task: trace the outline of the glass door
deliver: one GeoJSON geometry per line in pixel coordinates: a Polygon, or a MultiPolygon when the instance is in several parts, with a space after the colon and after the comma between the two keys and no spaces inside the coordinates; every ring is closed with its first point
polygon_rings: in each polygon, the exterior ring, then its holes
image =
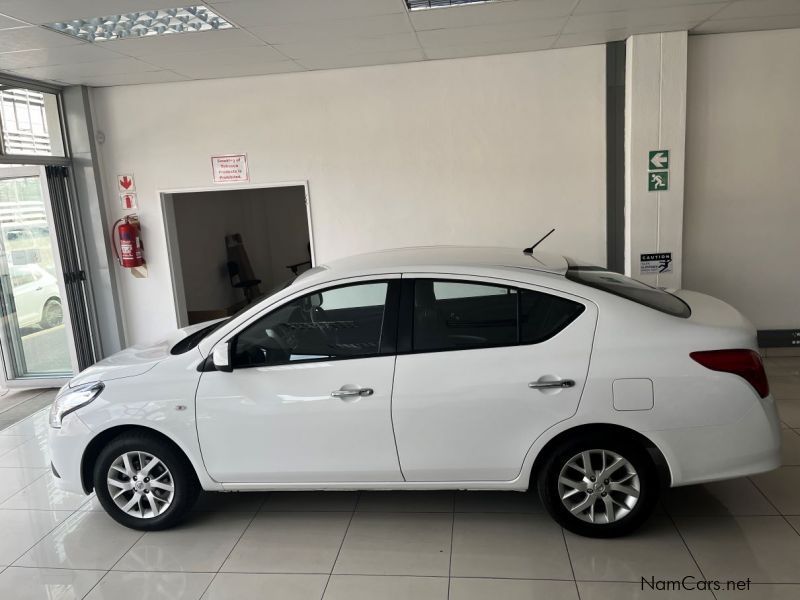
{"type": "Polygon", "coordinates": [[[0,346],[3,362],[2,376],[6,385],[49,386],[57,384],[77,371],[78,366],[61,260],[56,235],[45,167],[33,166],[0,165],[0,346]]]}

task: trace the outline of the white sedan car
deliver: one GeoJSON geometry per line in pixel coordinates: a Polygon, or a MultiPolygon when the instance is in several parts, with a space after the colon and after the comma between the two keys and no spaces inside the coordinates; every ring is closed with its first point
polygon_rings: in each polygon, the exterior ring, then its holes
{"type": "Polygon", "coordinates": [[[54,473],[64,490],[96,494],[105,509],[119,522],[142,531],[167,528],[186,516],[200,489],[217,491],[379,489],[537,490],[549,513],[565,528],[589,536],[617,536],[637,528],[654,508],[660,488],[756,474],[779,466],[779,424],[751,324],[729,305],[698,292],[657,290],[605,269],[578,264],[564,257],[507,249],[442,247],[393,250],[344,259],[311,270],[229,320],[183,329],[156,346],[129,348],[82,372],[60,391],[50,413],[50,444],[54,473]]]}

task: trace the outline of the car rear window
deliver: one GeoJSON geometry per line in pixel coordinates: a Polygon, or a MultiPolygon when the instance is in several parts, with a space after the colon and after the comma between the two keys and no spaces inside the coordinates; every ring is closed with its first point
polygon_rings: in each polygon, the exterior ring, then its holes
{"type": "Polygon", "coordinates": [[[567,279],[610,293],[672,316],[683,318],[688,318],[691,314],[691,309],[685,302],[676,296],[659,288],[655,288],[618,273],[596,266],[578,264],[570,258],[567,259],[569,265],[566,275],[567,279]]]}

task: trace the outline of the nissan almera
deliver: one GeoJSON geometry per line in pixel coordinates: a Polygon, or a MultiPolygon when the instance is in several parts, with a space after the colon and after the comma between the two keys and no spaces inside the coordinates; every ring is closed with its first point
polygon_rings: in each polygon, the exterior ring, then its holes
{"type": "Polygon", "coordinates": [[[344,259],[310,270],[232,318],[182,329],[156,345],[126,349],[80,373],[59,393],[50,413],[50,444],[54,475],[63,490],[96,494],[104,509],[121,524],[141,530],[164,529],[185,518],[200,491],[448,489],[537,491],[546,509],[563,527],[583,535],[609,537],[631,532],[647,518],[664,488],[749,475],[779,467],[779,423],[750,322],[728,304],[698,292],[658,290],[613,272],[549,254],[508,249],[440,247],[391,250],[344,259]]]}

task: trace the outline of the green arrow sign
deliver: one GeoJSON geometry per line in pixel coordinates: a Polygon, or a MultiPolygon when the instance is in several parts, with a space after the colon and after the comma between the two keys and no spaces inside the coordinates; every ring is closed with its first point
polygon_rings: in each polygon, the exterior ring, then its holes
{"type": "Polygon", "coordinates": [[[665,170],[669,169],[669,150],[658,150],[654,151],[649,151],[648,156],[648,171],[659,170],[665,170]]]}

